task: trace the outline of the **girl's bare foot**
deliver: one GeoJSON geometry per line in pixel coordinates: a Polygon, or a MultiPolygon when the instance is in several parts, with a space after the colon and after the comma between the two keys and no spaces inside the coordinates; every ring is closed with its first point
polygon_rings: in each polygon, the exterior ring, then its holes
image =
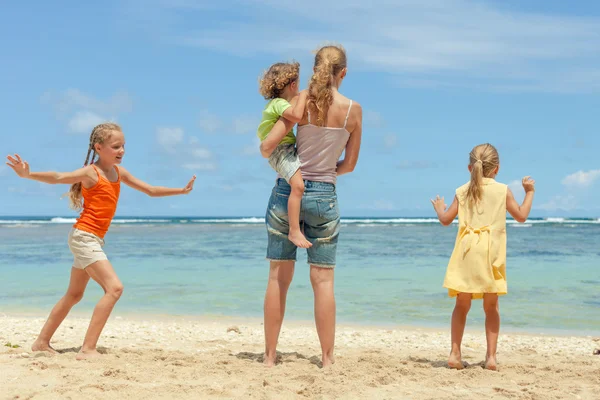
{"type": "Polygon", "coordinates": [[[461,359],[461,354],[459,353],[460,354],[451,353],[448,360],[448,365],[450,368],[460,370],[464,368],[464,366],[461,359]]]}
{"type": "Polygon", "coordinates": [[[485,369],[495,371],[497,370],[497,364],[496,357],[495,355],[493,356],[487,356],[486,359],[484,367],[485,369]]]}
{"type": "Polygon", "coordinates": [[[293,243],[300,248],[308,248],[312,246],[312,242],[311,244],[305,237],[300,230],[290,230],[288,237],[289,240],[293,243]]]}
{"type": "Polygon", "coordinates": [[[55,355],[59,353],[49,345],[51,344],[42,342],[36,340],[32,346],[31,348],[33,352],[42,351],[55,355]]]}
{"type": "Polygon", "coordinates": [[[76,357],[76,360],[87,360],[99,358],[103,355],[100,353],[95,349],[94,350],[90,350],[86,351],[80,350],[76,357]]]}

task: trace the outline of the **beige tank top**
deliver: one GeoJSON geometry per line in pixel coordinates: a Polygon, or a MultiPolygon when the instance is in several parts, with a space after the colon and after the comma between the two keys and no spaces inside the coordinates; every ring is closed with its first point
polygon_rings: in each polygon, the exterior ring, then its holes
{"type": "Polygon", "coordinates": [[[330,127],[321,127],[310,124],[310,112],[308,112],[308,125],[298,126],[296,143],[299,159],[301,163],[301,172],[304,180],[330,183],[335,184],[337,179],[337,162],[344,150],[349,139],[350,135],[346,128],[352,105],[352,99],[344,122],[344,126],[340,128],[330,127]]]}

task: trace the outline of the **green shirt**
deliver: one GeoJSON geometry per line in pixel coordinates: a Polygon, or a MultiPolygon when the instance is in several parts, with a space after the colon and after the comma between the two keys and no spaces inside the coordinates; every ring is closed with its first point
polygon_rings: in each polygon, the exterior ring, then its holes
{"type": "MultiPolygon", "coordinates": [[[[257,135],[262,142],[266,138],[273,127],[278,120],[289,107],[291,107],[290,103],[284,99],[280,98],[275,98],[268,102],[262,114],[262,119],[258,127],[257,135]]],[[[292,128],[281,141],[280,144],[294,144],[297,142],[292,128]]]]}

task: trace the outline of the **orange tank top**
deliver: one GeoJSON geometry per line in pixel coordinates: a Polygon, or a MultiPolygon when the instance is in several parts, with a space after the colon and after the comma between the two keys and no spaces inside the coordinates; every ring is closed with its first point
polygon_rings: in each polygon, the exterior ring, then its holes
{"type": "Polygon", "coordinates": [[[92,165],[98,176],[98,182],[92,187],[88,189],[82,186],[83,206],[83,211],[74,226],[74,228],[91,233],[101,238],[103,238],[108,230],[116,211],[118,201],[120,192],[120,173],[117,166],[114,166],[118,176],[117,182],[112,182],[100,175],[96,166],[92,165]]]}

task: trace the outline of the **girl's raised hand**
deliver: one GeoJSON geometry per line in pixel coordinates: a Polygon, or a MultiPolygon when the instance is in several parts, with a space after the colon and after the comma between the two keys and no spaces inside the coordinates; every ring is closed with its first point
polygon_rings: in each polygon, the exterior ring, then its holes
{"type": "Polygon", "coordinates": [[[194,175],[188,183],[183,189],[183,194],[187,194],[193,190],[194,183],[196,178],[196,175],[194,175]]]}
{"type": "Polygon", "coordinates": [[[535,182],[536,181],[530,178],[532,177],[528,176],[527,176],[522,179],[522,184],[524,189],[526,193],[531,191],[535,191],[535,186],[534,188],[535,182]]]}
{"type": "Polygon", "coordinates": [[[13,169],[18,176],[22,178],[27,178],[30,174],[30,170],[29,165],[26,161],[22,160],[18,154],[14,154],[14,156],[7,156],[7,160],[6,165],[13,169]]]}
{"type": "Polygon", "coordinates": [[[442,213],[446,210],[447,206],[445,203],[444,199],[445,198],[438,195],[437,194],[436,199],[431,199],[434,209],[438,215],[442,213]]]}

